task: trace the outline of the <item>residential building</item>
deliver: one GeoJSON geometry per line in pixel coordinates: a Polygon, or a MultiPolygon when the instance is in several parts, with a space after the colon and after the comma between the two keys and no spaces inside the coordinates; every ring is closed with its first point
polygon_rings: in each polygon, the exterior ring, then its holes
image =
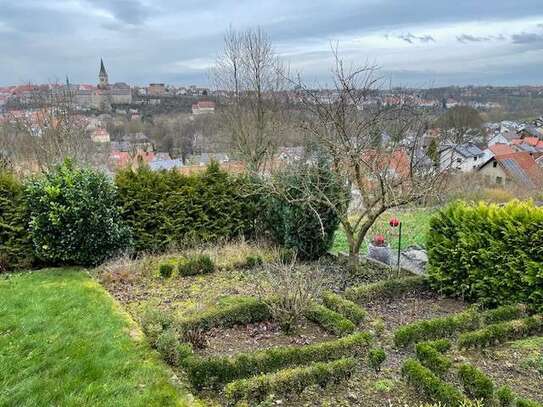
{"type": "Polygon", "coordinates": [[[215,110],[215,102],[211,101],[198,101],[198,102],[192,105],[192,113],[194,114],[198,114],[213,113],[215,110]]]}
{"type": "Polygon", "coordinates": [[[479,168],[478,172],[482,175],[491,183],[502,185],[509,183],[513,183],[530,189],[534,189],[543,187],[543,170],[529,153],[523,152],[513,152],[515,153],[497,156],[491,159],[479,168]]]}
{"type": "Polygon", "coordinates": [[[451,146],[445,146],[445,148],[440,151],[440,170],[445,171],[450,170],[454,171],[467,172],[474,171],[488,159],[486,156],[484,151],[472,143],[466,143],[466,144],[451,146]]]}

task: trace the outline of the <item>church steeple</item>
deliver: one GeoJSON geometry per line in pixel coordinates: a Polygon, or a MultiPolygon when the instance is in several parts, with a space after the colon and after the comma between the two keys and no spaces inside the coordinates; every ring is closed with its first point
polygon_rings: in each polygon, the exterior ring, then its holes
{"type": "Polygon", "coordinates": [[[109,84],[108,83],[108,76],[102,59],[101,57],[100,63],[99,82],[98,88],[104,89],[108,88],[109,84]]]}

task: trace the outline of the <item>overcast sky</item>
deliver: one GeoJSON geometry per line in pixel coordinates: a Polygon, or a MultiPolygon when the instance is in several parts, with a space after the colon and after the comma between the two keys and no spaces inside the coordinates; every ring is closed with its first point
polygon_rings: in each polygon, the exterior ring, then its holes
{"type": "Polygon", "coordinates": [[[268,32],[278,53],[290,63],[291,67],[312,80],[325,81],[330,69],[330,43],[337,41],[344,59],[360,63],[368,61],[379,65],[395,86],[429,86],[477,84],[511,85],[520,84],[543,84],[543,0],[361,0],[355,1],[267,0],[0,0],[0,85],[30,82],[62,82],[67,74],[73,83],[96,83],[100,57],[103,57],[111,82],[122,81],[132,84],[155,82],[207,85],[209,68],[222,48],[222,37],[230,24],[237,29],[258,25],[268,32]]]}

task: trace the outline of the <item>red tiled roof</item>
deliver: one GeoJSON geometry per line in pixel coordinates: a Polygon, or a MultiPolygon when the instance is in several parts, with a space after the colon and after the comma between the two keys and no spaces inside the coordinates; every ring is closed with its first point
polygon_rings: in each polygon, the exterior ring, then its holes
{"type": "Polygon", "coordinates": [[[536,186],[543,186],[543,171],[538,165],[533,157],[527,152],[515,152],[510,154],[505,154],[495,158],[496,160],[501,163],[505,170],[505,171],[510,173],[513,178],[518,178],[517,174],[510,171],[509,166],[506,165],[505,160],[512,160],[516,162],[532,183],[536,186]]]}
{"type": "Polygon", "coordinates": [[[491,146],[489,146],[489,150],[496,156],[498,156],[506,154],[510,154],[514,153],[514,152],[509,145],[505,144],[498,143],[491,146]]]}

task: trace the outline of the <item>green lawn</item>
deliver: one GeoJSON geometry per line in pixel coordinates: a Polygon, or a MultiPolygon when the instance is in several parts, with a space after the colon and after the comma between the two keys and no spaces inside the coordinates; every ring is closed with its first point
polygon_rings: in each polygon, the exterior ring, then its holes
{"type": "Polygon", "coordinates": [[[157,354],[151,351],[135,323],[131,321],[99,284],[82,271],[66,269],[55,269],[0,277],[0,406],[190,406],[192,396],[170,382],[172,373],[159,359],[157,354]]]}
{"type": "MultiPolygon", "coordinates": [[[[433,208],[409,208],[403,209],[390,210],[381,215],[372,227],[366,237],[366,241],[361,248],[361,253],[367,253],[367,243],[375,234],[382,234],[389,242],[392,248],[398,248],[398,235],[397,237],[398,228],[391,228],[388,221],[395,216],[402,222],[402,249],[415,244],[424,247],[431,217],[437,210],[433,208]]],[[[348,252],[348,244],[343,230],[341,227],[336,231],[334,242],[331,250],[335,253],[340,252],[348,252]]]]}

